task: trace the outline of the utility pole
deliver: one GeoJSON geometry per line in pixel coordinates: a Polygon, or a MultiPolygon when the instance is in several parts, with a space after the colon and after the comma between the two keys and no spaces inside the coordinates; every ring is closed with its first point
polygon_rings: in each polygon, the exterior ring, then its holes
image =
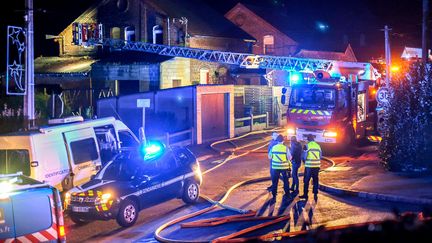
{"type": "Polygon", "coordinates": [[[26,27],[26,62],[25,61],[26,69],[25,79],[27,86],[27,91],[24,97],[24,105],[23,105],[25,124],[25,128],[29,128],[34,127],[35,123],[35,113],[34,90],[34,33],[33,10],[33,0],[26,0],[25,9],[26,7],[26,13],[25,17],[26,27]]]}
{"type": "Polygon", "coordinates": [[[391,75],[391,54],[390,47],[389,32],[391,29],[386,25],[383,30],[385,34],[385,50],[386,68],[386,87],[388,88],[390,83],[391,75]]]}
{"type": "Polygon", "coordinates": [[[423,0],[423,7],[422,26],[422,62],[425,63],[428,61],[428,26],[429,6],[429,0],[423,0]]]}

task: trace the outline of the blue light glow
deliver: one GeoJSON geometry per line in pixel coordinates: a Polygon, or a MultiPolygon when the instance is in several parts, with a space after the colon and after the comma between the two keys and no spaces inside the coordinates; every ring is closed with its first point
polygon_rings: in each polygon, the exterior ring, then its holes
{"type": "Polygon", "coordinates": [[[303,76],[299,73],[292,72],[294,73],[290,73],[290,85],[297,84],[298,84],[302,77],[303,76]]]}
{"type": "Polygon", "coordinates": [[[326,24],[322,22],[316,22],[316,27],[319,31],[324,32],[325,32],[329,29],[329,25],[326,24]]]}
{"type": "Polygon", "coordinates": [[[149,160],[158,157],[164,153],[164,146],[162,143],[158,142],[151,142],[145,146],[143,146],[141,147],[141,151],[144,156],[144,160],[149,160]]]}

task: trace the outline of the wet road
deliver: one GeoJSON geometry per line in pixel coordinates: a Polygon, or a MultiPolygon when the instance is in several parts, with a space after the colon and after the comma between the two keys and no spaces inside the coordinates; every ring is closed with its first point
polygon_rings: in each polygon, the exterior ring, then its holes
{"type": "MultiPolygon", "coordinates": [[[[320,192],[317,202],[311,199],[307,201],[296,199],[287,201],[282,199],[283,191],[280,183],[278,197],[275,203],[268,202],[272,195],[265,189],[270,185],[269,181],[239,187],[234,191],[225,203],[231,206],[256,211],[263,216],[274,215],[291,215],[290,220],[276,226],[287,231],[295,231],[312,228],[322,225],[330,226],[389,219],[394,217],[393,210],[406,211],[417,211],[421,209],[416,206],[397,204],[351,197],[340,197],[320,192]]],[[[192,206],[186,205],[180,200],[173,200],[141,211],[138,221],[133,227],[125,229],[117,225],[115,220],[107,221],[95,221],[83,226],[76,226],[66,217],[66,229],[69,242],[113,242],[117,241],[128,242],[154,242],[153,234],[157,227],[168,221],[178,217],[198,210],[209,205],[206,201],[192,206]]],[[[218,199],[233,185],[243,180],[269,176],[269,163],[266,157],[266,149],[262,149],[235,159],[204,175],[204,182],[201,189],[201,193],[213,199],[218,199]]],[[[163,236],[175,239],[195,239],[210,240],[234,232],[249,225],[245,224],[236,226],[184,231],[175,225],[162,232],[163,236]]],[[[202,162],[203,171],[216,165],[222,161],[223,157],[210,161],[202,162]]],[[[234,146],[241,147],[245,143],[250,142],[250,138],[235,141],[234,146]]],[[[203,216],[207,217],[226,214],[223,209],[203,216]]],[[[237,154],[262,145],[264,141],[262,143],[248,148],[241,149],[237,154]]],[[[220,145],[225,148],[234,147],[232,143],[220,145]]],[[[356,151],[356,156],[362,151],[356,151]]]]}

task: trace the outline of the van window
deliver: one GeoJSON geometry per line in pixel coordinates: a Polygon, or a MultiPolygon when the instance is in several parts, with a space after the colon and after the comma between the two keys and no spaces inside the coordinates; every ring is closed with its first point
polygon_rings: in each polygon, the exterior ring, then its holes
{"type": "Polygon", "coordinates": [[[30,167],[29,154],[28,150],[0,150],[0,174],[11,174],[15,173],[19,171],[23,172],[24,175],[30,176],[30,167]]]}
{"type": "Polygon", "coordinates": [[[138,144],[136,140],[133,136],[129,131],[119,131],[118,133],[120,141],[121,141],[121,146],[124,147],[133,147],[138,146],[138,144]]]}
{"type": "Polygon", "coordinates": [[[98,159],[98,155],[97,148],[95,142],[93,138],[87,138],[87,139],[71,142],[70,144],[72,156],[75,164],[78,164],[98,159]]]}
{"type": "Polygon", "coordinates": [[[52,218],[51,203],[49,198],[45,190],[31,193],[22,194],[26,196],[13,199],[14,216],[15,224],[15,228],[17,237],[34,233],[47,229],[51,226],[53,222],[52,218]]]}

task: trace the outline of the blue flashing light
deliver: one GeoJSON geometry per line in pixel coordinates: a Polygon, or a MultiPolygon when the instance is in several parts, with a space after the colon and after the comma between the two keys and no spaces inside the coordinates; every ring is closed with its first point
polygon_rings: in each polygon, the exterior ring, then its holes
{"type": "Polygon", "coordinates": [[[141,151],[144,156],[144,160],[149,160],[158,157],[164,153],[164,146],[162,143],[158,142],[151,142],[141,147],[141,151]]]}
{"type": "Polygon", "coordinates": [[[290,73],[290,85],[298,84],[301,79],[302,79],[302,75],[299,73],[290,73]]]}

